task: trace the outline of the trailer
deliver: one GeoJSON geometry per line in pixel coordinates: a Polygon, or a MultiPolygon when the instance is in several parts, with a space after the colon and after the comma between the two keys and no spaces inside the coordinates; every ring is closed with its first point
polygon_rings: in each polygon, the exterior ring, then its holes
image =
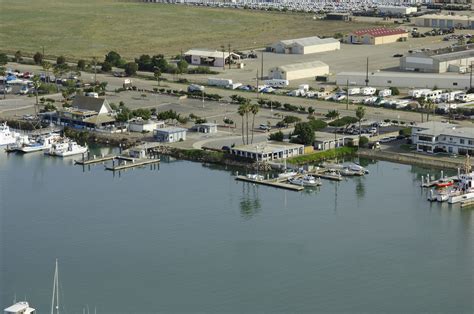
{"type": "Polygon", "coordinates": [[[376,92],[376,88],[370,87],[365,87],[361,88],[361,91],[360,91],[362,95],[367,96],[371,96],[375,94],[376,92]]]}
{"type": "Polygon", "coordinates": [[[242,86],[242,83],[232,83],[234,84],[230,84],[226,86],[226,88],[231,89],[233,90],[238,88],[242,86]]]}
{"type": "Polygon", "coordinates": [[[417,98],[424,97],[424,95],[432,91],[431,89],[412,89],[414,90],[410,90],[408,93],[409,96],[415,99],[417,98]]]}
{"type": "Polygon", "coordinates": [[[347,94],[351,96],[352,95],[357,95],[361,93],[361,89],[356,87],[352,88],[349,88],[347,92],[347,94]]]}
{"type": "Polygon", "coordinates": [[[225,87],[233,84],[233,81],[231,79],[215,78],[208,78],[208,85],[211,86],[225,87]]]}
{"type": "Polygon", "coordinates": [[[387,97],[392,95],[392,90],[390,89],[383,89],[379,91],[378,96],[381,97],[387,97]]]}
{"type": "Polygon", "coordinates": [[[192,84],[188,86],[187,90],[192,93],[193,92],[203,92],[204,90],[204,86],[199,85],[195,84],[192,84]]]}
{"type": "Polygon", "coordinates": [[[466,103],[464,102],[469,102],[474,101],[474,94],[466,94],[462,93],[464,94],[459,94],[456,96],[456,100],[460,101],[466,103]]]}

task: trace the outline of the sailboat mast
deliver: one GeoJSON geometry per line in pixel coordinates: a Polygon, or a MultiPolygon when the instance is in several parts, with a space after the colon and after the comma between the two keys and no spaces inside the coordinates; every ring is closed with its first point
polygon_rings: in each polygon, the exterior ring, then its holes
{"type": "Polygon", "coordinates": [[[56,308],[56,313],[59,314],[59,287],[58,264],[58,260],[56,259],[55,265],[55,269],[53,281],[53,290],[52,297],[51,310],[51,314],[55,314],[54,313],[55,306],[56,308]],[[56,301],[56,307],[55,305],[55,300],[56,301]]]}

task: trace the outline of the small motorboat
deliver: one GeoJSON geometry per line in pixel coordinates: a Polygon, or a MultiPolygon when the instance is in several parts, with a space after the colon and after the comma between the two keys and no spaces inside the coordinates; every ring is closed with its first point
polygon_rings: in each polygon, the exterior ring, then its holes
{"type": "Polygon", "coordinates": [[[450,179],[446,179],[442,178],[444,179],[440,179],[435,183],[435,187],[440,188],[444,188],[455,185],[454,184],[454,180],[450,179]]]}
{"type": "Polygon", "coordinates": [[[312,176],[308,175],[306,175],[300,178],[290,178],[289,177],[288,182],[295,185],[311,187],[320,186],[322,185],[320,178],[316,178],[312,176]]]}
{"type": "Polygon", "coordinates": [[[253,174],[247,174],[247,178],[253,180],[257,181],[261,181],[264,180],[264,176],[263,175],[253,174]]]}

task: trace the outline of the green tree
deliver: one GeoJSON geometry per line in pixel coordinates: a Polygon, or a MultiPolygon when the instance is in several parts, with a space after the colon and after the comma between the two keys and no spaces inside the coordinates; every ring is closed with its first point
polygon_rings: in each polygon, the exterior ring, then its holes
{"type": "Polygon", "coordinates": [[[16,63],[17,61],[17,63],[22,61],[22,54],[20,50],[19,50],[17,52],[16,50],[14,57],[16,63]]]}
{"type": "Polygon", "coordinates": [[[102,64],[101,69],[103,72],[110,72],[112,69],[112,64],[109,62],[108,61],[104,61],[102,64]]]}
{"type": "Polygon", "coordinates": [[[294,116],[285,116],[282,121],[284,123],[288,126],[291,124],[296,123],[301,121],[302,120],[298,117],[294,116]]]}
{"type": "Polygon", "coordinates": [[[111,64],[113,66],[117,66],[117,67],[121,65],[121,55],[114,51],[110,51],[105,57],[105,62],[107,62],[111,64]]]}
{"type": "Polygon", "coordinates": [[[359,129],[359,146],[360,148],[361,134],[361,122],[365,115],[365,108],[361,106],[359,106],[356,110],[356,116],[358,121],[359,129]]]}
{"type": "Polygon", "coordinates": [[[52,66],[50,62],[46,61],[43,61],[41,64],[42,67],[45,72],[46,78],[46,82],[49,82],[50,80],[49,74],[49,70],[50,70],[52,66]]]}
{"type": "Polygon", "coordinates": [[[0,65],[6,65],[8,62],[9,61],[7,55],[4,53],[0,53],[0,65]]]}
{"type": "Polygon", "coordinates": [[[57,65],[64,65],[66,64],[66,60],[64,56],[58,56],[56,62],[57,65]]]}
{"type": "Polygon", "coordinates": [[[298,142],[305,145],[312,145],[314,142],[315,138],[315,134],[313,129],[308,122],[300,122],[295,125],[295,129],[294,130],[293,135],[297,135],[298,142]]]}
{"type": "Polygon", "coordinates": [[[178,74],[182,74],[187,72],[188,67],[188,63],[183,59],[180,59],[177,63],[178,74]]]}
{"type": "Polygon", "coordinates": [[[332,119],[338,119],[340,115],[338,111],[336,110],[329,110],[327,114],[326,115],[327,118],[332,119]]]}
{"type": "Polygon", "coordinates": [[[390,89],[392,93],[393,97],[394,96],[400,95],[400,92],[398,88],[396,87],[390,87],[390,89]]]}
{"type": "MultiPolygon", "coordinates": [[[[6,76],[6,70],[4,66],[2,66],[4,65],[0,66],[0,75],[4,77],[6,76]]],[[[5,100],[6,96],[6,79],[4,79],[3,82],[3,97],[5,100]]]]}
{"type": "Polygon", "coordinates": [[[82,71],[85,70],[86,64],[85,60],[81,59],[79,61],[78,59],[77,65],[77,69],[82,71]]]}
{"type": "Polygon", "coordinates": [[[36,52],[33,57],[33,59],[35,63],[35,64],[40,65],[43,61],[43,56],[40,52],[36,52]]]}
{"type": "Polygon", "coordinates": [[[278,141],[282,142],[284,140],[284,136],[283,132],[279,131],[274,133],[273,133],[269,135],[269,140],[274,141],[278,141]]]}
{"type": "Polygon", "coordinates": [[[41,85],[41,81],[39,76],[38,75],[34,75],[32,79],[33,85],[35,92],[35,99],[36,97],[35,106],[35,114],[39,113],[38,112],[38,108],[39,104],[38,99],[38,91],[41,85]]]}
{"type": "Polygon", "coordinates": [[[124,69],[127,76],[131,76],[135,75],[138,69],[138,67],[137,63],[133,62],[126,63],[124,69]]]}

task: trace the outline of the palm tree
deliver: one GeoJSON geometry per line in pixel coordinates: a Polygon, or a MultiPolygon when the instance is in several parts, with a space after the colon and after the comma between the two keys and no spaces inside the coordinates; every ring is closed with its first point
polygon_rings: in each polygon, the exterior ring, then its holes
{"type": "Polygon", "coordinates": [[[242,137],[243,144],[245,145],[244,132],[244,117],[246,109],[244,105],[240,105],[238,109],[238,113],[241,117],[242,121],[241,127],[242,137]]]}
{"type": "Polygon", "coordinates": [[[0,74],[3,78],[3,93],[4,97],[3,97],[5,100],[6,96],[6,71],[5,67],[1,66],[0,69],[0,74]]]}
{"type": "Polygon", "coordinates": [[[251,108],[250,99],[246,99],[244,105],[245,109],[246,121],[246,144],[249,144],[249,113],[251,112],[251,108]]]}
{"type": "Polygon", "coordinates": [[[427,114],[426,120],[427,122],[429,121],[429,117],[431,109],[434,109],[435,107],[433,101],[430,99],[429,98],[426,102],[427,114]]]}
{"type": "Polygon", "coordinates": [[[255,117],[256,115],[259,111],[259,106],[255,104],[254,104],[250,106],[250,110],[253,116],[252,117],[252,130],[251,139],[251,143],[253,143],[254,133],[254,127],[255,117]]]}
{"type": "Polygon", "coordinates": [[[46,61],[43,61],[41,65],[42,65],[44,72],[45,70],[46,76],[46,82],[49,83],[49,70],[50,70],[52,65],[50,65],[52,64],[46,61]]]}
{"type": "Polygon", "coordinates": [[[38,90],[41,85],[41,81],[39,76],[38,75],[34,75],[32,79],[33,85],[33,86],[35,89],[35,95],[36,99],[35,108],[35,116],[38,112],[38,90]]]}
{"type": "Polygon", "coordinates": [[[365,115],[365,108],[361,106],[359,106],[356,110],[356,116],[358,120],[359,128],[359,142],[358,144],[360,148],[361,131],[361,122],[365,115]]]}
{"type": "Polygon", "coordinates": [[[421,121],[423,124],[424,120],[424,116],[423,115],[424,109],[426,102],[424,98],[420,98],[419,97],[418,102],[420,108],[421,116],[421,121]]]}
{"type": "Polygon", "coordinates": [[[157,85],[160,86],[160,82],[161,72],[159,68],[156,68],[154,72],[154,77],[157,81],[157,85]]]}
{"type": "Polygon", "coordinates": [[[62,75],[61,70],[59,67],[54,67],[53,70],[53,74],[55,78],[55,83],[57,91],[58,93],[59,91],[59,86],[57,82],[58,82],[58,77],[62,75]]]}

